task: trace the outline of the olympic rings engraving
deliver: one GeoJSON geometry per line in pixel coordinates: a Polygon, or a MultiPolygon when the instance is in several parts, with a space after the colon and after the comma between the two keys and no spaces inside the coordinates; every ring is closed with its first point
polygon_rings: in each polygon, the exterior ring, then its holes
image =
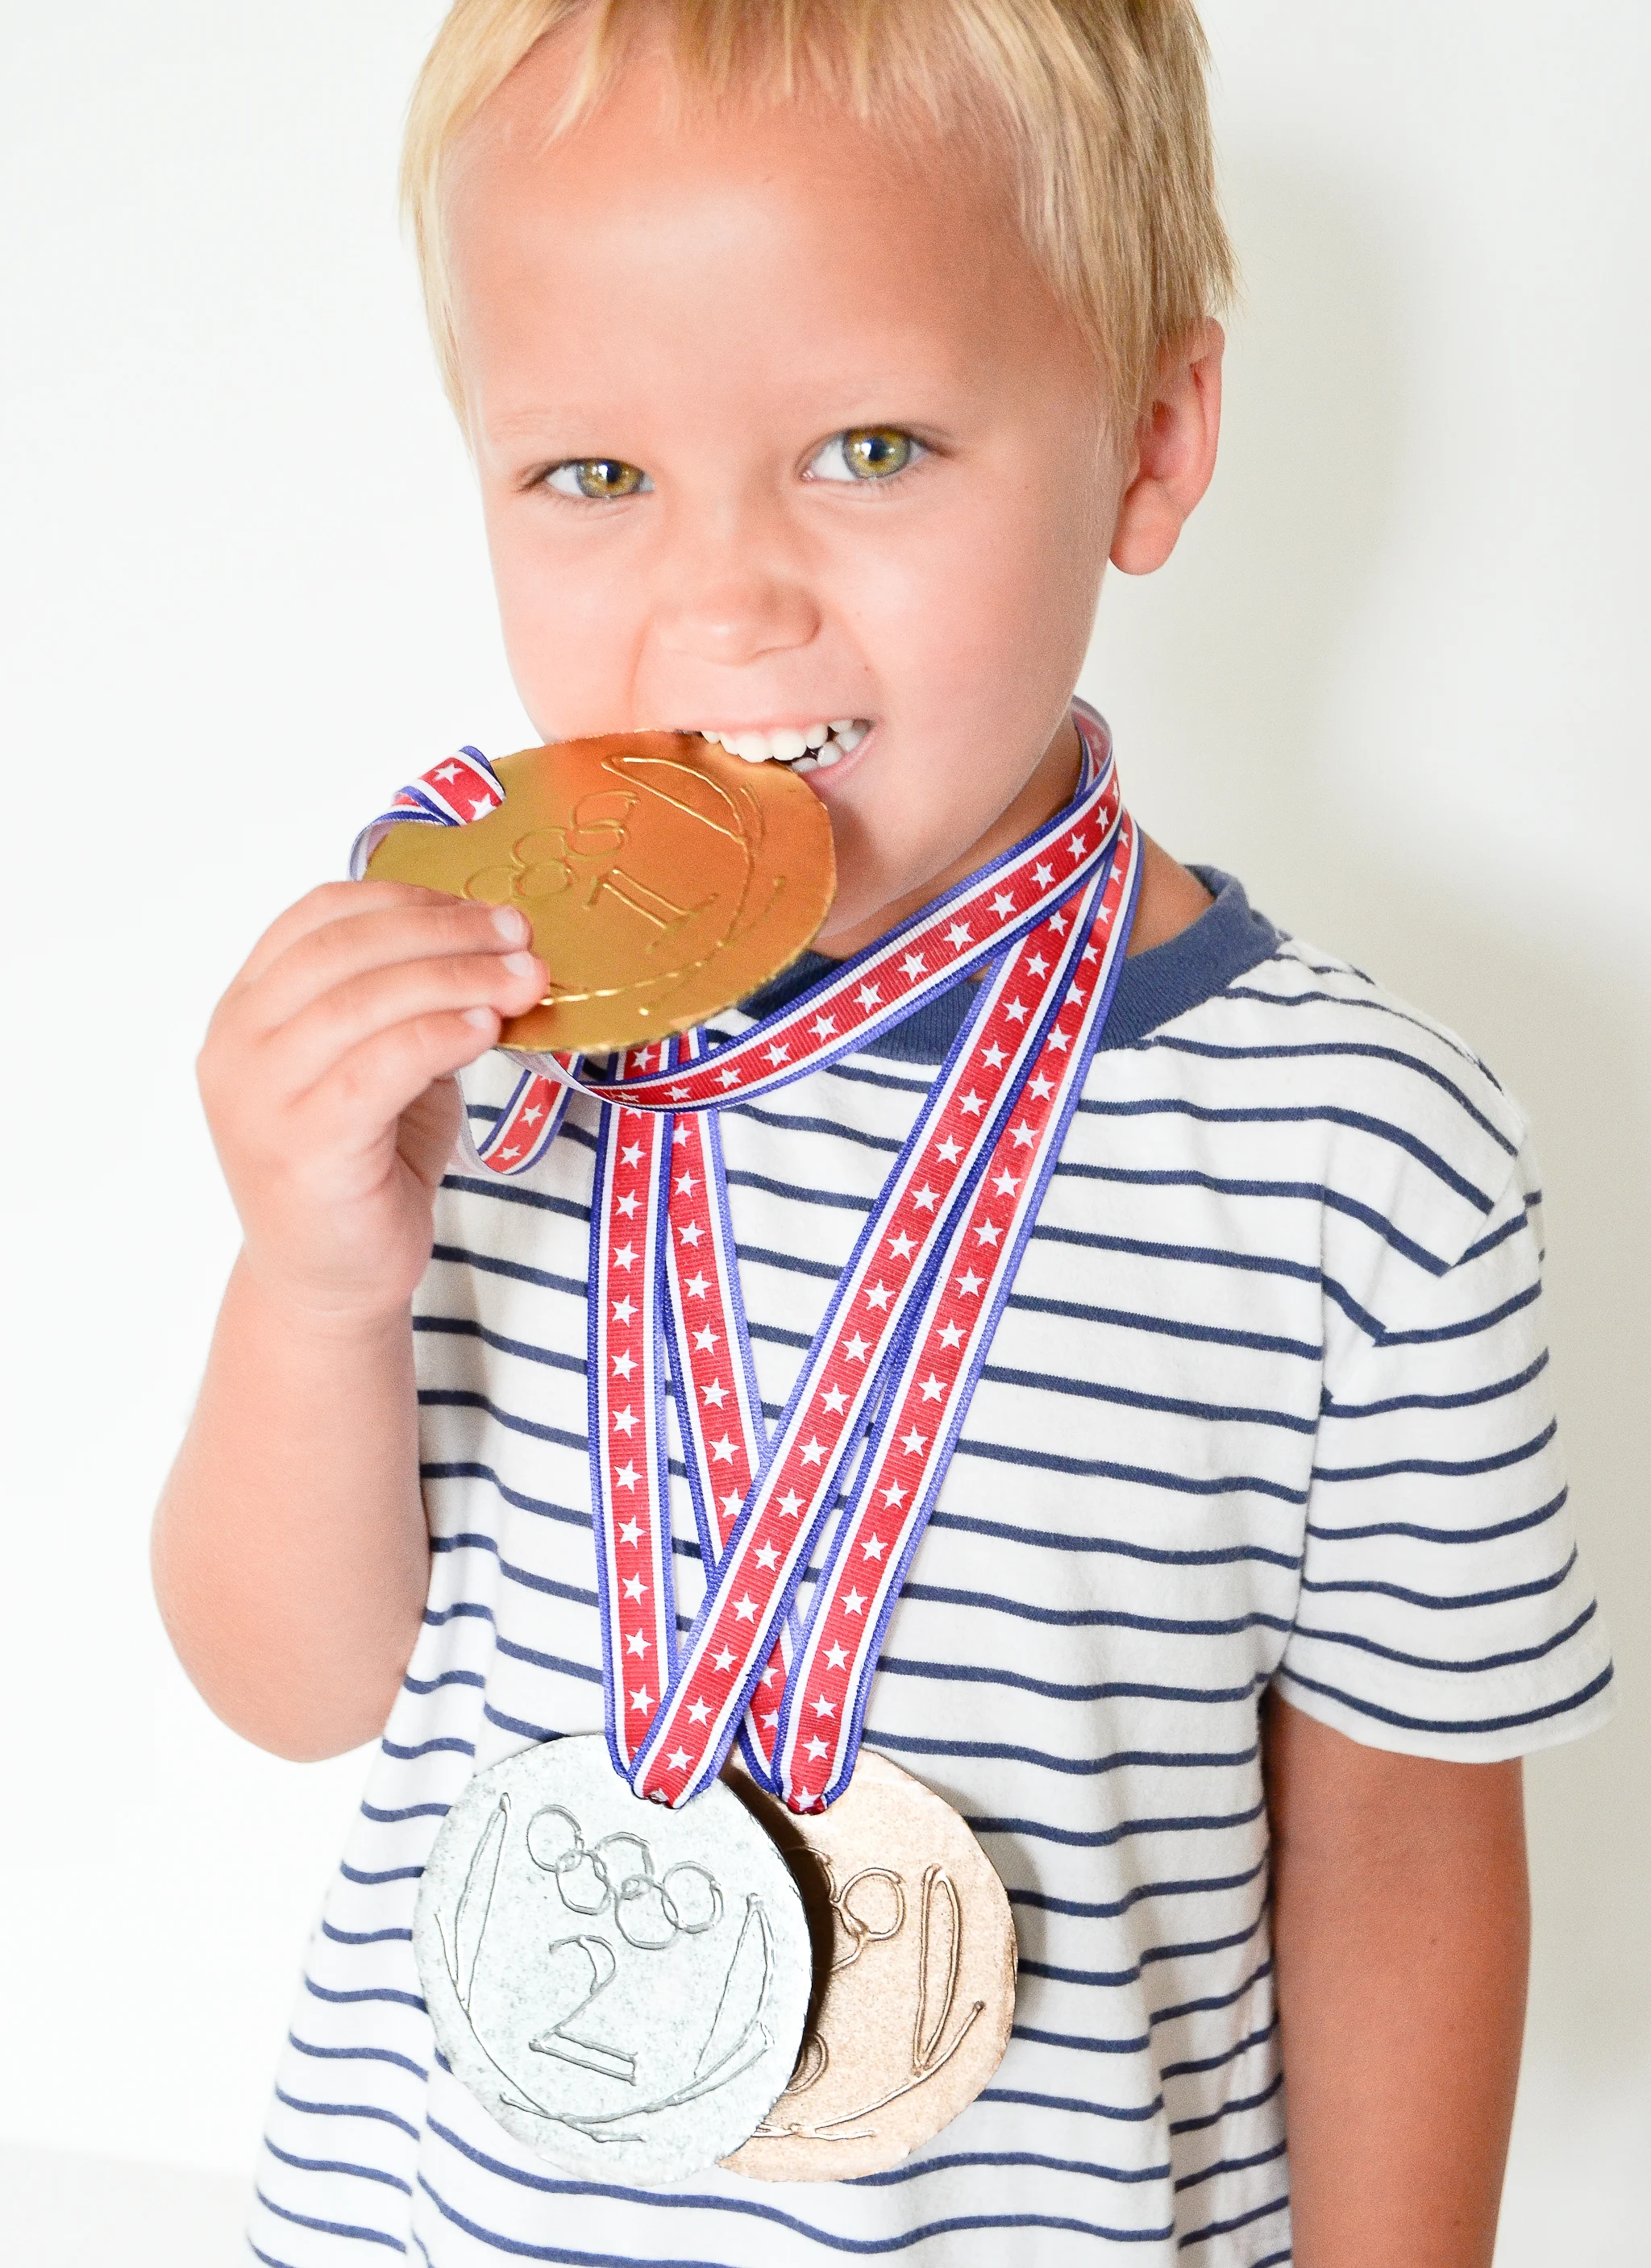
{"type": "Polygon", "coordinates": [[[721,1889],[709,1870],[693,1861],[680,1861],[657,1876],[649,1844],[636,1835],[621,1831],[587,1846],[578,1819],[563,1806],[543,1806],[527,1823],[526,1840],[532,1863],[554,1879],[563,1903],[571,1911],[590,1919],[612,1912],[615,1925],[628,1944],[639,1950],[663,1950],[679,1935],[697,1936],[713,1928],[724,1911],[721,1889]]]}

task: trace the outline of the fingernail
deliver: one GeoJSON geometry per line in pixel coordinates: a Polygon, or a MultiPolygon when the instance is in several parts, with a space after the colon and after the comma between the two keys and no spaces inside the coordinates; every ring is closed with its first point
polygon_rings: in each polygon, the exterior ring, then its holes
{"type": "Polygon", "coordinates": [[[503,965],[506,971],[514,976],[528,976],[538,975],[540,965],[535,955],[529,952],[519,952],[504,956],[503,965]]]}
{"type": "Polygon", "coordinates": [[[464,1020],[469,1025],[480,1030],[491,1032],[495,1026],[495,1012],[487,1007],[473,1007],[463,1012],[464,1020]]]}
{"type": "Polygon", "coordinates": [[[494,926],[498,935],[508,943],[520,945],[527,941],[531,934],[530,925],[527,918],[518,909],[502,906],[494,914],[494,926]]]}

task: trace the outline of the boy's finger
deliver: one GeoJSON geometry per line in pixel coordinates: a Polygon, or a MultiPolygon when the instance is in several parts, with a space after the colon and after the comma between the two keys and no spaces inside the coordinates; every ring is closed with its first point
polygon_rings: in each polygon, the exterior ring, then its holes
{"type": "Polygon", "coordinates": [[[399,1026],[470,1009],[487,1011],[494,1019],[523,1012],[542,997],[547,976],[542,962],[527,953],[510,955],[453,955],[374,968],[333,987],[262,1038],[258,1052],[260,1083],[288,1102],[298,1101],[357,1047],[399,1026]]]}
{"type": "Polygon", "coordinates": [[[238,1028],[253,1037],[272,1032],[330,992],[380,968],[450,957],[495,957],[527,947],[532,927],[520,909],[468,902],[431,892],[418,898],[348,913],[301,933],[266,965],[258,978],[235,989],[225,1005],[238,1028]]]}
{"type": "Polygon", "coordinates": [[[320,885],[284,911],[259,939],[232,983],[237,987],[256,983],[281,956],[306,937],[331,924],[399,909],[430,908],[465,904],[446,893],[412,884],[370,879],[359,881],[345,880],[320,885]]]}
{"type": "Polygon", "coordinates": [[[431,1085],[468,1067],[496,1042],[501,1021],[495,1011],[475,1007],[467,1010],[431,1011],[373,1033],[336,1061],[304,1097],[297,1113],[310,1138],[365,1149],[381,1137],[431,1085]]]}

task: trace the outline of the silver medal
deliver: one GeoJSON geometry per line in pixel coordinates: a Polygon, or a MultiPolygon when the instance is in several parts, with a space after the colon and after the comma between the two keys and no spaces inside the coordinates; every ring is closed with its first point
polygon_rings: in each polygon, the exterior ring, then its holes
{"type": "Polygon", "coordinates": [[[643,1802],[615,1771],[602,1736],[572,1736],[527,1750],[475,1777],[444,1822],[421,1881],[413,1947],[438,2044],[455,2074],[506,2132],[568,2174],[654,2185],[706,2167],[739,2147],[772,2109],[793,2073],[810,1995],[813,1961],[802,1901],[781,1853],[728,1788],[718,1783],[680,1810],[643,1802]]]}

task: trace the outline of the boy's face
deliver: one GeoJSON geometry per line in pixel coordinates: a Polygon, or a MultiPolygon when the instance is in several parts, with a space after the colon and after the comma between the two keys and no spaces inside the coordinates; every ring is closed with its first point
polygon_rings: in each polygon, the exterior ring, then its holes
{"type": "Polygon", "coordinates": [[[1123,482],[1093,357],[1029,260],[999,174],[915,127],[903,144],[820,104],[708,114],[679,101],[667,63],[640,55],[593,114],[560,141],[545,140],[569,59],[554,40],[535,51],[488,106],[461,153],[450,210],[455,317],[467,403],[509,658],[529,716],[547,740],[661,727],[773,737],[850,720],[867,729],[807,775],[834,822],[839,893],[822,942],[850,950],[1055,808],[1072,787],[1077,752],[1065,711],[1087,644],[1123,482]]]}

